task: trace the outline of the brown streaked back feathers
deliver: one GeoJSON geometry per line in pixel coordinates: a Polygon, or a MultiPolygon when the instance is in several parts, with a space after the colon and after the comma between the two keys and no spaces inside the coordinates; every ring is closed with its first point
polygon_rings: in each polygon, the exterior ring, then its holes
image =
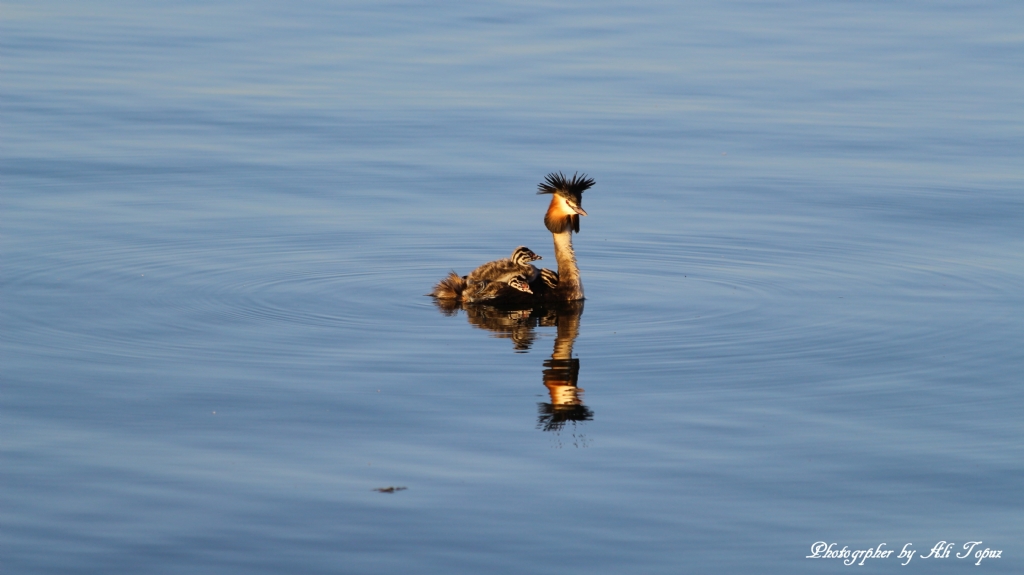
{"type": "Polygon", "coordinates": [[[530,262],[543,259],[525,246],[519,246],[513,252],[511,257],[486,263],[473,270],[466,278],[467,284],[472,285],[482,281],[506,281],[516,274],[523,274],[530,281],[536,278],[537,270],[530,262]]]}

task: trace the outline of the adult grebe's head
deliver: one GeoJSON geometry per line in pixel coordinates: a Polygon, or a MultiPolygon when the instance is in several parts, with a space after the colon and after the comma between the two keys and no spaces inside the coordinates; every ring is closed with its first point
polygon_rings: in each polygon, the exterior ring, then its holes
{"type": "Polygon", "coordinates": [[[579,233],[579,216],[587,216],[581,205],[582,199],[582,193],[595,184],[594,179],[576,173],[570,180],[560,172],[548,174],[544,182],[538,185],[538,194],[552,194],[553,197],[545,216],[545,226],[553,233],[560,233],[571,230],[579,233]]]}

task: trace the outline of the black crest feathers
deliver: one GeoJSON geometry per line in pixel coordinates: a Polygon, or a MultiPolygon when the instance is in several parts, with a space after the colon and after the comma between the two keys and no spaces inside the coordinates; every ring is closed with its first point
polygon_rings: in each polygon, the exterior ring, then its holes
{"type": "Polygon", "coordinates": [[[578,198],[585,191],[590,188],[595,184],[595,180],[586,176],[586,174],[580,175],[577,173],[570,179],[560,172],[548,174],[543,182],[538,185],[538,194],[558,194],[574,196],[578,198]]]}

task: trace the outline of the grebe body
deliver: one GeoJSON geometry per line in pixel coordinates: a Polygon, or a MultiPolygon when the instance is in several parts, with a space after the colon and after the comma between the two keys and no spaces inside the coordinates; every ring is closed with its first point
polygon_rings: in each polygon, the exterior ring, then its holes
{"type": "Polygon", "coordinates": [[[572,234],[580,231],[579,217],[588,215],[581,206],[583,193],[594,185],[595,181],[585,175],[576,174],[570,179],[560,172],[549,174],[538,187],[538,194],[551,194],[552,198],[544,217],[545,226],[552,234],[558,272],[545,269],[538,270],[530,263],[541,258],[524,246],[517,247],[511,257],[482,265],[466,276],[460,276],[453,271],[436,285],[430,295],[439,299],[463,301],[469,303],[485,301],[493,303],[525,304],[549,302],[566,302],[584,300],[584,292],[572,244],[572,234]],[[526,282],[526,290],[517,287],[520,282],[526,282]]]}

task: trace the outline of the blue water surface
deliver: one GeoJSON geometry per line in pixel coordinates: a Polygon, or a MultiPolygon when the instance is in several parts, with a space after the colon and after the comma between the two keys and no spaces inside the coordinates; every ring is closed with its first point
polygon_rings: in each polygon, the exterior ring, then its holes
{"type": "Polygon", "coordinates": [[[1007,2],[742,2],[626,3],[130,2],[8,1],[0,11],[0,564],[3,573],[468,573],[925,573],[1021,573],[1024,519],[1024,194],[1024,6],[1007,2]],[[461,274],[526,244],[556,266],[536,184],[557,170],[594,176],[575,246],[588,299],[573,310],[442,309],[424,294],[452,268],[461,274]],[[894,549],[893,555],[848,567],[839,559],[807,559],[818,540],[855,550],[894,549]],[[955,558],[968,540],[1003,553],[997,559],[955,558]],[[948,558],[922,558],[940,540],[956,544],[948,558]],[[896,557],[908,542],[917,553],[908,565],[896,557]]]}

